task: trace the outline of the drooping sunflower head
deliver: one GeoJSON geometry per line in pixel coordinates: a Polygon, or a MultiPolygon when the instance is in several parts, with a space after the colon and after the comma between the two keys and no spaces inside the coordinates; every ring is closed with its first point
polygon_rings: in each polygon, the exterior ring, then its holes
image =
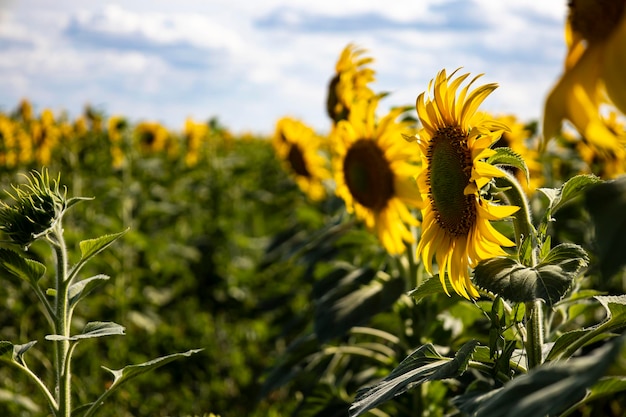
{"type": "Polygon", "coordinates": [[[277,123],[272,143],[276,153],[287,171],[291,173],[299,187],[311,200],[316,201],[322,200],[326,195],[324,183],[331,175],[327,167],[328,162],[322,153],[322,140],[313,129],[298,120],[284,116],[277,123]]]}
{"type": "Polygon", "coordinates": [[[567,22],[569,28],[574,36],[578,36],[590,43],[603,42],[614,32],[620,21],[626,8],[626,3],[622,0],[569,0],[569,12],[567,22]]]}
{"type": "Polygon", "coordinates": [[[626,2],[622,0],[570,0],[569,5],[569,14],[565,26],[565,37],[568,50],[565,60],[565,71],[547,96],[545,104],[542,133],[544,143],[559,135],[563,120],[568,120],[580,133],[597,147],[609,152],[618,153],[622,152],[619,141],[605,125],[602,119],[602,108],[614,106],[622,112],[626,114],[626,79],[623,75],[623,70],[626,65],[626,2]]]}
{"type": "Polygon", "coordinates": [[[377,96],[370,99],[359,102],[353,109],[348,120],[340,121],[334,133],[333,143],[333,170],[336,187],[336,194],[345,201],[347,211],[352,213],[377,235],[381,243],[390,254],[401,254],[406,248],[406,243],[414,243],[414,237],[408,226],[415,226],[419,224],[409,208],[421,208],[422,202],[415,180],[418,170],[418,162],[415,158],[416,145],[405,141],[401,134],[414,134],[412,122],[399,119],[406,109],[393,109],[380,120],[376,120],[377,96]]]}
{"type": "Polygon", "coordinates": [[[501,246],[514,246],[512,242],[493,227],[489,221],[502,219],[517,211],[519,207],[498,205],[481,194],[481,189],[495,177],[505,176],[503,172],[483,160],[496,152],[489,148],[507,130],[506,126],[477,111],[480,104],[498,86],[494,84],[483,85],[469,91],[476,78],[457,93],[460,86],[470,74],[465,74],[454,78],[454,73],[448,77],[443,69],[428,86],[433,97],[427,98],[424,92],[417,97],[417,113],[423,127],[417,135],[417,142],[422,158],[422,170],[416,180],[425,202],[422,212],[422,235],[416,251],[422,257],[427,271],[432,274],[432,259],[436,258],[442,283],[446,274],[455,292],[467,298],[478,298],[478,292],[469,279],[469,268],[474,267],[482,260],[506,254],[501,246]]]}
{"type": "Polygon", "coordinates": [[[368,66],[374,58],[363,56],[366,50],[358,48],[353,44],[349,44],[343,50],[336,64],[336,72],[329,84],[327,100],[327,113],[334,123],[347,119],[354,101],[371,97],[374,93],[367,85],[375,80],[375,71],[368,66]]]}

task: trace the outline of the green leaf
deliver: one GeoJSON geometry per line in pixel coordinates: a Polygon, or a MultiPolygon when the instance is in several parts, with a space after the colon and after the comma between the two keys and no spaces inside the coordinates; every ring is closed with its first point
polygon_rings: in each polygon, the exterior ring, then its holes
{"type": "Polygon", "coordinates": [[[539,299],[544,300],[549,307],[560,300],[569,288],[573,279],[588,265],[588,256],[582,248],[573,244],[561,244],[552,249],[545,258],[536,267],[528,267],[511,258],[505,257],[492,258],[479,263],[474,272],[474,281],[479,287],[492,292],[514,302],[527,302],[539,299]]]}
{"type": "Polygon", "coordinates": [[[586,192],[585,206],[589,213],[595,230],[595,250],[599,261],[598,268],[604,277],[609,278],[618,272],[626,263],[626,218],[624,214],[626,210],[626,176],[613,181],[607,181],[592,188],[586,192]]]}
{"type": "Polygon", "coordinates": [[[459,376],[466,370],[469,361],[478,343],[477,341],[471,341],[464,344],[459,350],[454,358],[443,357],[437,352],[432,344],[423,345],[406,358],[383,380],[373,385],[358,390],[355,400],[350,408],[350,417],[356,417],[372,409],[418,385],[428,381],[452,378],[459,376]]]}
{"type": "Polygon", "coordinates": [[[487,163],[494,165],[505,165],[513,167],[520,170],[524,173],[527,183],[530,179],[528,168],[524,160],[520,155],[515,152],[510,148],[506,147],[499,147],[495,149],[496,153],[487,159],[487,163]]]}
{"type": "MultiPolygon", "coordinates": [[[[352,327],[366,322],[375,315],[390,308],[405,291],[404,280],[400,277],[391,277],[379,271],[376,279],[364,285],[350,291],[333,291],[316,302],[314,317],[314,329],[320,341],[324,342],[344,334],[352,327]]],[[[351,290],[353,285],[345,285],[351,290]]],[[[342,290],[346,288],[337,287],[342,290]]]]}
{"type": "Polygon", "coordinates": [[[185,357],[189,357],[204,350],[205,349],[193,349],[185,352],[172,354],[161,357],[136,365],[130,365],[118,370],[114,370],[104,367],[103,368],[113,374],[114,380],[109,390],[110,391],[115,388],[133,378],[156,369],[173,361],[185,357]]]}
{"type": "Polygon", "coordinates": [[[96,288],[103,284],[107,280],[111,278],[106,275],[101,274],[85,279],[73,284],[69,287],[69,301],[71,308],[79,301],[90,293],[96,288]]]}
{"type": "Polygon", "coordinates": [[[552,360],[558,359],[564,356],[570,356],[579,348],[588,344],[611,337],[615,336],[614,332],[621,332],[626,326],[626,295],[618,296],[594,296],[606,310],[606,317],[602,322],[595,326],[583,329],[577,329],[563,334],[557,339],[547,357],[547,359],[552,360]]]}
{"type": "Polygon", "coordinates": [[[547,196],[549,200],[549,206],[547,215],[551,216],[567,203],[579,196],[587,189],[591,186],[596,185],[602,182],[600,178],[594,175],[578,175],[571,178],[558,189],[539,188],[539,190],[547,196]]]}
{"type": "Polygon", "coordinates": [[[618,331],[624,329],[626,326],[626,295],[621,295],[619,296],[595,296],[594,298],[598,300],[606,310],[607,316],[605,320],[601,324],[603,331],[618,331]]]}
{"type": "Polygon", "coordinates": [[[80,202],[85,201],[90,201],[95,199],[95,197],[73,197],[66,200],[66,210],[80,202]]]}
{"type": "Polygon", "coordinates": [[[18,363],[23,365],[23,355],[33,346],[38,342],[32,341],[25,344],[15,345],[8,341],[0,341],[0,360],[18,363]]]}
{"type": "Polygon", "coordinates": [[[78,340],[101,337],[115,335],[125,335],[125,328],[117,323],[111,322],[88,322],[85,326],[81,334],[67,337],[60,335],[49,335],[45,336],[46,340],[51,340],[55,341],[62,340],[78,341],[78,340]]]}
{"type": "Polygon", "coordinates": [[[623,338],[619,338],[586,356],[562,362],[546,363],[532,370],[527,374],[517,377],[503,387],[480,395],[473,393],[457,397],[452,401],[462,412],[477,417],[498,417],[503,416],[512,417],[545,416],[557,415],[585,397],[587,388],[593,385],[604,375],[619,353],[623,342],[623,338]]]}
{"type": "MultiPolygon", "coordinates": [[[[433,296],[439,294],[446,293],[441,282],[439,274],[425,280],[419,286],[412,290],[407,294],[412,297],[418,304],[422,299],[433,296]]],[[[455,292],[449,284],[446,276],[445,280],[446,282],[446,286],[448,289],[448,293],[455,292]]]]}
{"type": "Polygon", "coordinates": [[[22,257],[20,254],[10,249],[4,248],[0,248],[0,267],[3,269],[13,277],[23,280],[34,286],[45,274],[47,268],[42,264],[34,260],[22,257]]]}
{"type": "Polygon", "coordinates": [[[114,392],[124,384],[138,376],[154,370],[175,360],[185,357],[190,357],[191,355],[202,351],[204,349],[194,349],[181,353],[176,353],[161,357],[136,365],[130,365],[118,370],[114,370],[103,366],[103,368],[112,374],[114,379],[109,389],[102,394],[91,406],[82,417],[90,417],[94,415],[98,407],[114,392]]]}
{"type": "Polygon", "coordinates": [[[11,360],[13,356],[13,343],[12,343],[8,341],[0,341],[0,358],[6,359],[10,359],[11,360]]]}
{"type": "Polygon", "coordinates": [[[594,400],[605,397],[614,395],[626,391],[626,376],[613,376],[602,378],[590,388],[588,396],[584,400],[577,404],[571,408],[577,408],[584,403],[587,403],[594,400]]]}
{"type": "Polygon", "coordinates": [[[585,340],[585,345],[596,342],[615,336],[614,334],[602,332],[602,333],[593,332],[597,329],[597,325],[593,327],[584,329],[577,329],[564,333],[557,338],[545,359],[548,361],[552,361],[561,359],[563,355],[573,343],[578,342],[583,339],[585,340]]]}
{"type": "Polygon", "coordinates": [[[129,229],[123,231],[118,233],[105,235],[97,238],[81,241],[79,245],[81,253],[81,263],[85,262],[102,251],[110,245],[116,240],[125,234],[129,229]]]}

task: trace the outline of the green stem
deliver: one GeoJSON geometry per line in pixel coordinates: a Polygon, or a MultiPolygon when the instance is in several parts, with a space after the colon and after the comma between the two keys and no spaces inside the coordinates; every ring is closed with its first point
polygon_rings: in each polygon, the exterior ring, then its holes
{"type": "MultiPolygon", "coordinates": [[[[506,175],[496,180],[496,185],[509,187],[504,193],[505,199],[511,204],[521,208],[514,215],[514,223],[516,242],[519,249],[526,238],[531,240],[531,254],[530,259],[521,260],[525,263],[530,263],[529,267],[534,267],[537,263],[538,242],[535,229],[532,224],[532,219],[529,204],[525,194],[520,184],[510,173],[503,171],[506,175]]],[[[542,351],[544,340],[544,322],[543,305],[542,301],[537,299],[526,303],[526,318],[527,336],[525,342],[528,370],[540,365],[543,361],[543,356],[542,351]]]]}
{"type": "Polygon", "coordinates": [[[521,208],[513,215],[513,221],[515,232],[516,243],[519,248],[524,239],[529,237],[533,239],[533,246],[536,247],[536,239],[528,200],[521,186],[514,176],[506,171],[501,171],[506,175],[501,178],[496,178],[496,185],[500,187],[505,187],[509,188],[504,193],[505,198],[509,204],[521,208]]]}
{"type": "Polygon", "coordinates": [[[528,329],[526,343],[527,365],[529,370],[539,365],[543,362],[543,355],[542,351],[544,340],[544,331],[543,322],[544,318],[543,311],[543,302],[540,300],[534,300],[534,301],[526,303],[526,314],[527,320],[526,324],[528,329]]]}
{"type": "MultiPolygon", "coordinates": [[[[70,315],[68,303],[68,285],[69,281],[67,280],[68,264],[67,250],[63,235],[63,231],[60,220],[55,227],[50,239],[56,258],[56,287],[55,310],[55,334],[66,337],[70,337],[70,315]]],[[[55,340],[55,373],[58,410],[57,416],[64,417],[70,417],[71,413],[71,378],[70,367],[66,365],[69,361],[69,340],[55,340]]]]}

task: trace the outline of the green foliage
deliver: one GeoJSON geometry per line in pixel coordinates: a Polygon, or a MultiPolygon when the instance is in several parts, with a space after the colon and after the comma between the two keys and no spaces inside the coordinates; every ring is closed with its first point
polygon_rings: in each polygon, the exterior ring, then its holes
{"type": "Polygon", "coordinates": [[[503,257],[491,258],[480,263],[474,270],[474,281],[480,287],[514,302],[526,302],[541,299],[550,307],[561,299],[569,288],[574,278],[578,276],[582,268],[588,266],[588,257],[586,253],[581,247],[571,244],[561,244],[551,249],[535,267],[528,267],[511,258],[503,257]]]}

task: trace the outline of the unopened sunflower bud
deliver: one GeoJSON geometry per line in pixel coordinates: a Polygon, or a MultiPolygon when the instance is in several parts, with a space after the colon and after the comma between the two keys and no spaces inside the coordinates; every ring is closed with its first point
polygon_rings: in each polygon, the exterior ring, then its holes
{"type": "Polygon", "coordinates": [[[6,192],[15,201],[10,205],[4,202],[0,202],[0,228],[11,240],[20,245],[27,247],[37,239],[48,234],[62,216],[67,205],[64,191],[60,192],[58,180],[50,181],[48,173],[45,169],[42,173],[33,171],[28,179],[28,183],[17,187],[13,185],[14,193],[6,192]]]}

